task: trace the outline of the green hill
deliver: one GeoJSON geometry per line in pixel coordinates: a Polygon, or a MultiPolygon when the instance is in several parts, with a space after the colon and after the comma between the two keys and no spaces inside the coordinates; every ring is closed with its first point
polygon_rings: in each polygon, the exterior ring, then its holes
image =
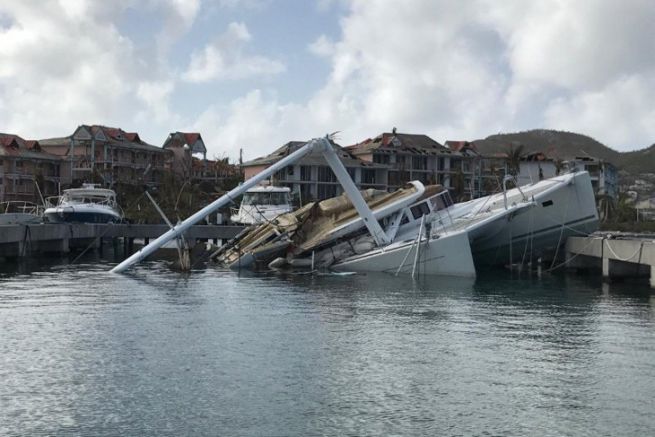
{"type": "Polygon", "coordinates": [[[551,157],[565,160],[580,156],[590,156],[605,160],[619,166],[621,153],[609,148],[591,137],[571,132],[539,129],[522,132],[492,135],[484,139],[475,141],[475,145],[481,153],[486,154],[500,153],[506,151],[510,145],[516,146],[522,144],[525,152],[543,152],[551,157]]]}
{"type": "Polygon", "coordinates": [[[633,175],[644,173],[655,173],[655,143],[649,147],[641,150],[629,152],[620,153],[620,157],[617,164],[620,169],[624,170],[633,175]]]}

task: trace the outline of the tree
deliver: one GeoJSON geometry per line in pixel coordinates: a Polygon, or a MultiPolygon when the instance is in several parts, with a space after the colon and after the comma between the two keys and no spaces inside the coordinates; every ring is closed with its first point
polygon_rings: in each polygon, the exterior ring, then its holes
{"type": "Polygon", "coordinates": [[[520,165],[521,161],[524,156],[524,144],[519,144],[515,146],[514,144],[510,144],[506,151],[506,161],[508,169],[508,173],[516,177],[520,171],[520,165]]]}

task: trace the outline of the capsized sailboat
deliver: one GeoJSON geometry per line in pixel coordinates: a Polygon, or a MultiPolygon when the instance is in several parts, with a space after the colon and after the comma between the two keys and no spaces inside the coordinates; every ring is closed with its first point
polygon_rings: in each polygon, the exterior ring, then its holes
{"type": "Polygon", "coordinates": [[[317,205],[310,205],[294,213],[281,216],[279,222],[260,226],[245,233],[220,251],[217,261],[232,268],[300,267],[327,268],[340,271],[435,274],[474,277],[478,268],[485,265],[500,265],[556,256],[559,248],[569,235],[587,234],[597,229],[598,220],[589,173],[579,172],[560,176],[463,203],[453,204],[448,191],[439,186],[424,187],[418,180],[411,183],[414,187],[422,187],[421,195],[407,196],[406,189],[390,194],[405,201],[390,203],[389,197],[382,196],[375,203],[373,194],[364,195],[368,205],[374,212],[376,205],[386,205],[385,214],[376,215],[390,241],[387,245],[376,245],[374,239],[361,223],[354,220],[355,212],[345,197],[329,199],[318,204],[327,214],[310,214],[317,205]],[[329,205],[343,203],[343,216],[332,216],[329,205]],[[351,219],[350,226],[343,226],[345,216],[351,219]]]}
{"type": "Polygon", "coordinates": [[[468,276],[475,275],[475,267],[523,263],[540,258],[551,259],[557,256],[559,249],[570,235],[585,235],[595,231],[598,226],[598,217],[590,178],[588,172],[578,172],[559,176],[452,206],[444,211],[435,211],[427,215],[422,226],[413,234],[398,237],[390,245],[374,249],[366,253],[348,256],[335,261],[331,268],[336,270],[355,271],[414,272],[468,276]],[[453,262],[443,266],[445,258],[458,259],[460,268],[453,269],[453,262]],[[460,250],[464,245],[463,241],[469,242],[470,250],[460,250]]]}
{"type": "MultiPolygon", "coordinates": [[[[319,202],[311,202],[294,212],[280,215],[267,222],[249,229],[238,236],[214,255],[216,261],[233,269],[248,268],[264,268],[276,258],[282,256],[291,259],[300,259],[316,251],[331,247],[343,240],[347,241],[366,232],[365,223],[347,196],[342,195],[319,202]]],[[[387,223],[390,216],[405,207],[414,203],[420,198],[433,192],[438,188],[434,186],[427,188],[417,180],[392,193],[370,189],[360,192],[364,201],[376,220],[387,223]]]]}

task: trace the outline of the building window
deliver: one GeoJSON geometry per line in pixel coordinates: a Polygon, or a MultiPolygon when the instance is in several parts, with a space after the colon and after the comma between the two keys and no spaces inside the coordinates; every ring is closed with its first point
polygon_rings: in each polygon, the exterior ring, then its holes
{"type": "Polygon", "coordinates": [[[374,163],[385,164],[390,164],[390,155],[386,154],[374,154],[373,157],[373,161],[374,163]]]}
{"type": "Polygon", "coordinates": [[[317,180],[320,182],[336,182],[336,178],[334,174],[330,168],[326,166],[320,166],[318,169],[318,176],[317,180]]]}
{"type": "Polygon", "coordinates": [[[317,188],[318,189],[317,194],[318,200],[322,200],[333,197],[337,196],[336,191],[336,185],[328,184],[322,185],[324,184],[319,184],[317,188]]]}
{"type": "Polygon", "coordinates": [[[415,156],[413,157],[412,158],[412,168],[416,170],[427,170],[427,157],[421,156],[415,156]]]}
{"type": "Polygon", "coordinates": [[[301,166],[300,169],[300,177],[301,181],[311,181],[311,166],[301,166]]]}
{"type": "Polygon", "coordinates": [[[438,160],[438,170],[444,170],[445,166],[445,159],[443,157],[439,157],[438,160]]]}
{"type": "Polygon", "coordinates": [[[360,181],[364,184],[374,184],[376,183],[375,170],[369,169],[362,169],[362,181],[360,181]]]}

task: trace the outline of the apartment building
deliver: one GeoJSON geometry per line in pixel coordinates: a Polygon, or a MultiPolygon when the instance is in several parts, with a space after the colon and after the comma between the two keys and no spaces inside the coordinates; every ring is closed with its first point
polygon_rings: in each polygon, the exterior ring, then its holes
{"type": "Polygon", "coordinates": [[[61,172],[62,183],[67,184],[93,181],[109,187],[113,186],[117,183],[155,185],[159,184],[166,166],[170,159],[171,151],[143,142],[137,133],[123,131],[122,129],[98,125],[81,125],[71,135],[64,137],[39,140],[42,150],[61,157],[63,161],[61,172]]]}
{"type": "MultiPolygon", "coordinates": [[[[277,186],[288,186],[302,203],[313,200],[321,200],[339,195],[343,192],[341,186],[320,152],[315,151],[306,155],[297,162],[277,172],[273,177],[271,182],[277,186]]],[[[359,159],[348,150],[332,142],[332,146],[357,186],[361,189],[372,188],[382,190],[387,190],[388,184],[387,175],[389,166],[359,159]]],[[[301,147],[307,143],[297,141],[287,143],[270,154],[244,163],[242,166],[246,180],[252,177],[301,147]]]]}
{"type": "Polygon", "coordinates": [[[18,135],[0,133],[0,201],[12,201],[17,200],[41,203],[41,197],[54,196],[58,194],[60,182],[61,158],[43,151],[38,141],[21,139],[18,135]]]}
{"type": "Polygon", "coordinates": [[[602,197],[607,197],[615,203],[618,199],[618,172],[616,167],[609,162],[597,158],[586,156],[588,157],[577,157],[564,163],[565,166],[571,171],[589,171],[592,184],[597,200],[602,197]]]}
{"type": "Polygon", "coordinates": [[[398,133],[395,128],[391,132],[387,132],[349,147],[348,150],[356,157],[365,161],[388,166],[388,190],[394,190],[401,187],[410,180],[419,180],[426,184],[433,184],[437,183],[449,189],[462,198],[470,198],[473,191],[473,185],[475,173],[475,155],[466,150],[453,150],[439,143],[426,135],[398,133]]]}

